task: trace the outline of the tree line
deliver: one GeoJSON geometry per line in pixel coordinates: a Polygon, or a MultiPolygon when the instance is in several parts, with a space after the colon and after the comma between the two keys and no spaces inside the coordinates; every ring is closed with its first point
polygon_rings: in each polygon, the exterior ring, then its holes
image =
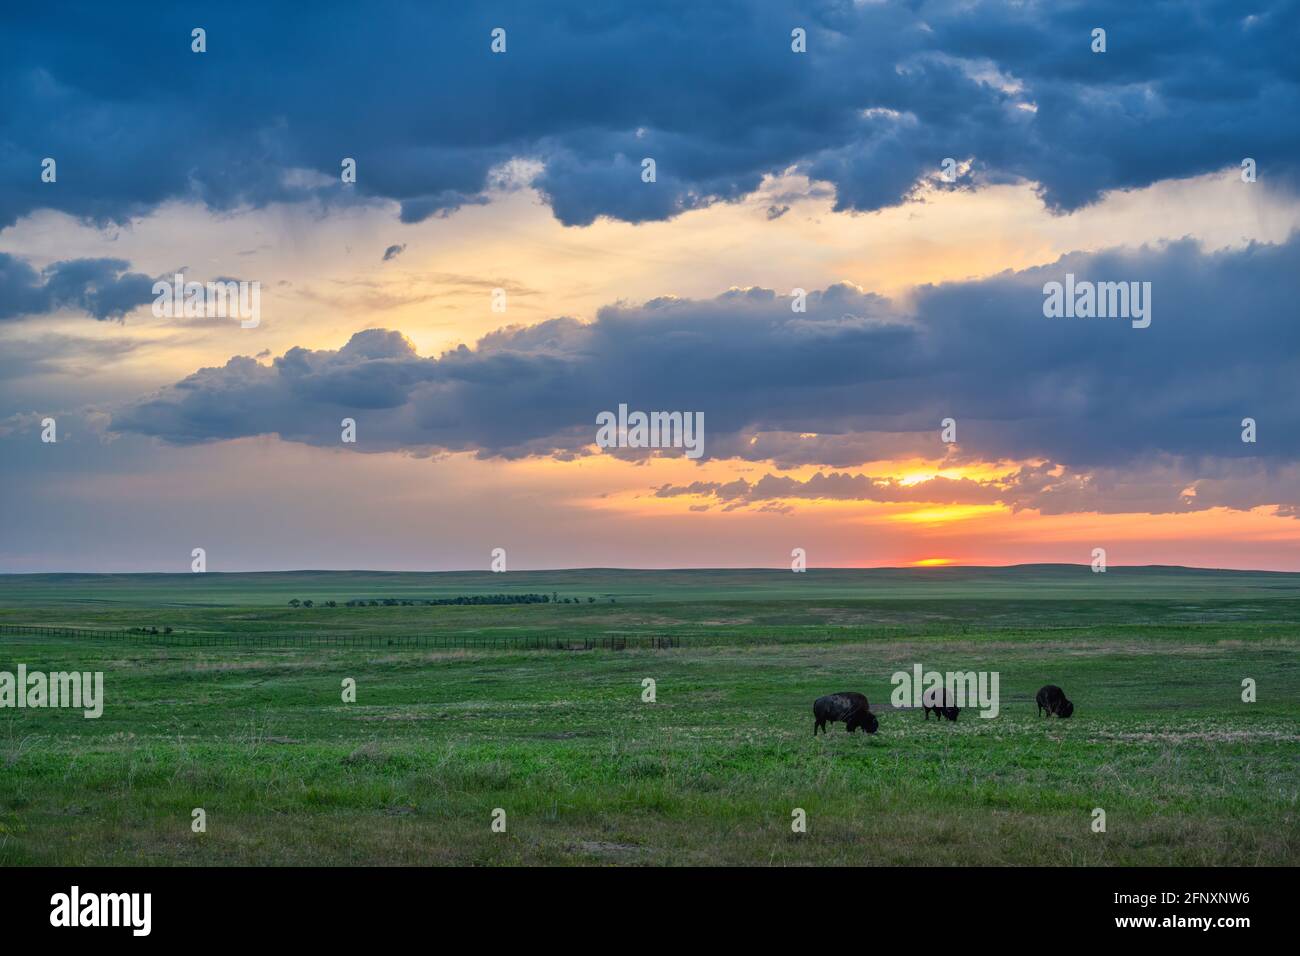
{"type": "MultiPolygon", "coordinates": [[[[356,598],[343,602],[343,606],[348,608],[365,607],[426,606],[538,604],[582,604],[584,599],[577,597],[561,597],[555,591],[550,595],[538,593],[462,595],[444,598],[409,599],[387,598],[370,599],[356,598]]],[[[318,604],[311,599],[292,598],[287,604],[294,608],[313,608],[318,604]]],[[[340,605],[334,600],[321,601],[318,606],[334,608],[340,605]]],[[[586,597],[586,604],[595,603],[596,597],[586,597]]]]}

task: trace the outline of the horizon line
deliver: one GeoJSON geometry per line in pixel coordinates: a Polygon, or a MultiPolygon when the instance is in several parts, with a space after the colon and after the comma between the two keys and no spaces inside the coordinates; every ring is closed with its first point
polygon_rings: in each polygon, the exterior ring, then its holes
{"type": "MultiPolygon", "coordinates": [[[[684,572],[764,572],[797,573],[788,567],[747,566],[743,567],[654,567],[586,566],[582,567],[533,568],[496,572],[488,568],[470,568],[437,570],[419,569],[351,568],[292,568],[244,570],[170,571],[0,571],[0,577],[25,577],[67,575],[111,577],[148,575],[164,576],[292,574],[517,574],[592,572],[679,573],[684,572]]],[[[1036,568],[1069,568],[1091,570],[1089,563],[1047,562],[1027,562],[1018,564],[988,565],[947,564],[941,565],[826,566],[810,566],[800,573],[816,571],[886,571],[939,572],[958,570],[985,571],[1001,571],[1036,568]]],[[[1107,566],[1105,573],[1121,570],[1165,570],[1249,574],[1277,574],[1300,575],[1300,570],[1286,570],[1265,568],[1239,568],[1157,564],[1133,565],[1112,565],[1107,566]]]]}

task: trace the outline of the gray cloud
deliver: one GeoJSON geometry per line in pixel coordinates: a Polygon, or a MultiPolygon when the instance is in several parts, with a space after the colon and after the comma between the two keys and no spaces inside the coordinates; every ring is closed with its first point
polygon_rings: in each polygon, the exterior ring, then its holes
{"type": "MultiPolygon", "coordinates": [[[[793,313],[789,298],[764,289],[733,290],[708,301],[668,299],[603,308],[592,324],[561,317],[527,327],[508,327],[436,357],[420,357],[398,332],[368,329],[337,351],[291,350],[267,366],[245,357],[200,372],[114,413],[113,428],[184,444],[263,434],[319,445],[337,445],[339,417],[356,413],[362,451],[473,451],[482,456],[579,455],[594,441],[596,413],[626,403],[631,409],[702,411],[706,422],[706,456],[847,468],[865,461],[907,454],[952,461],[1044,460],[1081,474],[1165,458],[1182,462],[1178,481],[1213,475],[1214,463],[1242,460],[1256,470],[1300,461],[1300,403],[1291,384],[1300,377],[1300,329],[1293,320],[1293,276],[1300,273],[1300,235],[1285,243],[1208,253],[1189,240],[1132,250],[1071,254],[1048,266],[916,290],[908,312],[880,296],[842,284],[809,294],[807,313],[793,313]],[[1045,319],[1042,286],[1070,272],[1081,280],[1150,281],[1152,288],[1152,326],[1135,330],[1126,319],[1045,319]],[[938,427],[945,417],[957,419],[957,447],[941,444],[938,427]],[[1259,443],[1240,442],[1243,417],[1259,421],[1259,443]]],[[[1084,493],[1057,480],[1034,492],[1038,501],[1084,493]]]]}
{"type": "Polygon", "coordinates": [[[0,379],[10,382],[23,378],[54,373],[74,374],[89,369],[102,369],[105,365],[132,353],[145,345],[144,341],[118,337],[95,339],[62,335],[44,335],[29,339],[6,339],[0,352],[0,379]]]}
{"type": "Polygon", "coordinates": [[[128,272],[129,264],[126,260],[107,258],[87,258],[55,262],[39,273],[26,262],[5,253],[0,253],[0,320],[43,314],[62,309],[73,309],[87,313],[99,320],[120,319],[133,309],[153,301],[152,287],[154,280],[145,274],[128,272]]]}
{"type": "Polygon", "coordinates": [[[936,477],[905,484],[895,478],[838,472],[818,473],[805,480],[769,473],[753,483],[743,478],[727,482],[699,481],[678,485],[665,484],[654,490],[658,498],[703,498],[732,510],[743,508],[770,511],[774,502],[821,500],[948,505],[1003,505],[1014,511],[1030,509],[1046,514],[1072,514],[1187,513],[1221,507],[1244,511],[1263,505],[1280,505],[1279,512],[1292,518],[1300,515],[1300,464],[1260,466],[1258,462],[1192,460],[1163,457],[1120,468],[1104,467],[1078,472],[1049,463],[1016,467],[995,478],[979,480],[936,477]]]}
{"type": "Polygon", "coordinates": [[[1293,55],[1300,9],[1290,0],[1145,4],[1107,0],[1086,5],[930,0],[901,4],[798,0],[746,0],[721,6],[690,1],[595,6],[587,0],[496,3],[490,16],[474,4],[326,6],[305,23],[297,3],[233,2],[205,11],[210,51],[191,53],[187,10],[32,7],[0,34],[0,85],[7,108],[0,116],[0,228],[37,209],[53,208],[96,222],[124,222],[178,198],[223,210],[281,202],[396,202],[406,223],[486,202],[494,170],[513,159],[535,160],[543,170],[534,183],[564,224],[587,224],[603,216],[637,223],[752,194],[764,176],[792,169],[832,184],[838,210],[868,211],[910,200],[948,156],[970,164],[959,180],[938,188],[973,189],[1009,180],[1031,182],[1052,210],[1076,209],[1106,192],[1233,167],[1250,155],[1270,182],[1295,185],[1300,126],[1280,119],[1300,113],[1300,84],[1293,55]],[[1090,52],[1090,30],[1103,23],[1110,34],[1107,53],[1090,52]],[[508,26],[508,52],[489,53],[489,29],[508,26]],[[357,159],[358,182],[345,188],[339,176],[342,157],[357,159]],[[808,52],[789,49],[792,25],[807,29],[808,52]],[[238,125],[238,136],[212,136],[213,116],[238,125]],[[59,161],[58,182],[39,181],[44,157],[59,161]],[[642,158],[657,159],[658,182],[640,182],[642,158]]]}

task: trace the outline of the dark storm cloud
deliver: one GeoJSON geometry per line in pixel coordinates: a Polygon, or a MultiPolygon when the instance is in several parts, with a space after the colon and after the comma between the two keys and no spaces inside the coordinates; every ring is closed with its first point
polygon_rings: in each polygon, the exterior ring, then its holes
{"type": "Polygon", "coordinates": [[[395,200],[406,223],[484,202],[492,168],[515,157],[543,164],[535,183],[564,224],[586,224],[601,216],[640,222],[747,195],[765,174],[794,169],[831,183],[841,210],[872,210],[904,201],[950,157],[971,163],[950,189],[1021,179],[1033,182],[1053,209],[1073,209],[1111,190],[1237,166],[1246,155],[1256,159],[1264,179],[1294,183],[1300,144],[1300,85],[1294,46],[1300,7],[1285,1],[1060,4],[777,2],[602,4],[570,0],[552,3],[335,5],[235,3],[133,9],[101,4],[29,5],[9,12],[0,43],[0,227],[37,208],[50,207],[98,222],[123,221],[174,198],[196,199],[216,209],[308,198],[395,200]],[[338,178],[343,157],[357,159],[358,182],[345,188],[338,178]],[[507,29],[507,53],[490,53],[489,32],[507,29]],[[791,53],[790,31],[808,30],[808,53],[791,53]],[[1090,52],[1090,30],[1108,30],[1107,53],[1090,52]],[[190,30],[207,29],[207,53],[190,52],[190,30]],[[39,181],[44,157],[58,160],[57,183],[39,181]],[[657,183],[641,183],[641,159],[657,161],[657,183]]]}
{"type": "Polygon", "coordinates": [[[734,290],[708,301],[668,299],[606,307],[590,325],[566,318],[498,331],[437,357],[420,357],[399,333],[374,329],[358,334],[339,351],[292,350],[266,366],[243,356],[197,373],[115,413],[112,428],[186,444],[273,433],[290,440],[335,447],[341,417],[357,417],[360,451],[472,450],[483,456],[579,455],[594,441],[596,415],[626,402],[630,409],[704,412],[707,456],[838,467],[903,454],[960,461],[1041,460],[1077,470],[1114,468],[1163,456],[1187,462],[1242,459],[1273,467],[1300,460],[1300,328],[1294,320],[1295,276],[1300,274],[1299,234],[1284,244],[1205,253],[1191,240],[1135,250],[1070,255],[1050,265],[981,280],[921,288],[906,313],[879,296],[842,285],[809,294],[807,313],[792,313],[790,298],[762,289],[734,290]],[[1150,281],[1151,327],[1136,330],[1127,319],[1052,319],[1043,317],[1043,285],[1069,274],[1092,281],[1150,281]],[[957,421],[957,447],[940,443],[940,422],[949,416],[957,421]],[[1259,442],[1241,443],[1241,419],[1258,421],[1259,442]]]}
{"type": "Polygon", "coordinates": [[[39,272],[25,262],[7,254],[0,252],[0,320],[47,313],[61,309],[73,309],[87,313],[99,320],[123,317],[134,308],[152,302],[155,297],[152,292],[154,280],[145,274],[129,272],[129,263],[124,260],[107,258],[79,259],[56,262],[39,272]]]}

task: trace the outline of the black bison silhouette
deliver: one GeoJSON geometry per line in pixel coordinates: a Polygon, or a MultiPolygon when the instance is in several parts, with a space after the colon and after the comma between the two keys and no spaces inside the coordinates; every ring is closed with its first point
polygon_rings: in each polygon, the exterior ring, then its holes
{"type": "Polygon", "coordinates": [[[831,722],[846,722],[846,732],[851,733],[860,727],[868,734],[876,734],[878,727],[878,719],[870,712],[868,699],[863,695],[855,692],[841,692],[820,697],[814,702],[813,709],[815,719],[814,734],[820,729],[823,733],[827,732],[826,723],[831,722]]]}
{"type": "Polygon", "coordinates": [[[935,690],[925,692],[922,697],[925,719],[928,720],[929,714],[933,711],[938,719],[946,718],[954,722],[958,720],[959,708],[949,703],[949,699],[944,688],[936,688],[935,690]]]}
{"type": "Polygon", "coordinates": [[[1037,692],[1036,701],[1040,717],[1045,711],[1048,716],[1056,716],[1060,718],[1068,718],[1072,716],[1074,709],[1073,703],[1067,699],[1061,688],[1055,685],[1046,685],[1037,692]]]}

